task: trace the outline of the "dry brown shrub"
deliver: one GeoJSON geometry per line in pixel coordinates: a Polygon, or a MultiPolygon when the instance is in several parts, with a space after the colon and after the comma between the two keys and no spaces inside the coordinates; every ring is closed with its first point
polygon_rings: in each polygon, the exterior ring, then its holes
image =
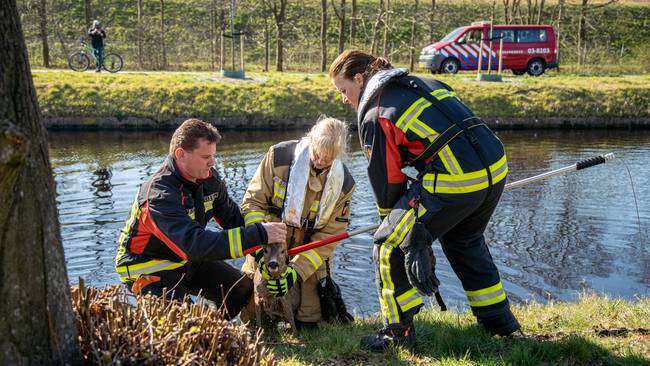
{"type": "Polygon", "coordinates": [[[121,286],[112,286],[102,289],[86,288],[80,278],[80,286],[72,288],[72,298],[83,356],[87,364],[105,365],[109,364],[134,365],[274,365],[274,357],[272,351],[261,343],[261,333],[251,336],[245,326],[235,324],[224,319],[218,311],[200,302],[193,304],[186,302],[169,301],[151,296],[133,297],[121,286]]]}

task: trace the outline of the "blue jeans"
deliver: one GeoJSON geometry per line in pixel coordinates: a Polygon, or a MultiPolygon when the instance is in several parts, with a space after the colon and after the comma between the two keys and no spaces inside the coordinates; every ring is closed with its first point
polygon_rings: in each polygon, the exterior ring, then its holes
{"type": "Polygon", "coordinates": [[[96,69],[99,70],[102,68],[103,62],[103,47],[99,47],[94,49],[94,55],[96,59],[96,69]]]}

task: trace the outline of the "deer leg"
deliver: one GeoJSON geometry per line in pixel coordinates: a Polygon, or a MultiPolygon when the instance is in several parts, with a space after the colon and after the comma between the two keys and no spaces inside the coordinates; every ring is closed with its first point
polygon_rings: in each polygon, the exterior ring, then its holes
{"type": "Polygon", "coordinates": [[[293,335],[298,338],[298,331],[295,322],[293,308],[288,298],[286,296],[280,299],[285,317],[290,324],[292,331],[293,335]]]}

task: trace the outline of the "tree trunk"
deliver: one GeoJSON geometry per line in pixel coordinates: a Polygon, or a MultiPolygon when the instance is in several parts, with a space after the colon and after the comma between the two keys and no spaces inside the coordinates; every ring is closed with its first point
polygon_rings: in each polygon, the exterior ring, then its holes
{"type": "Polygon", "coordinates": [[[342,53],[344,49],[345,29],[346,2],[346,0],[340,0],[340,11],[337,11],[337,7],[334,3],[334,0],[332,0],[332,7],[339,21],[338,44],[338,54],[342,53]]]}
{"type": "Polygon", "coordinates": [[[0,235],[2,242],[0,246],[0,324],[0,365],[82,364],[77,331],[71,303],[55,199],[55,184],[52,176],[45,130],[42,124],[22,31],[15,0],[0,0],[0,68],[2,75],[0,86],[0,173],[0,235]]]}
{"type": "Polygon", "coordinates": [[[214,71],[215,66],[216,52],[216,15],[215,2],[213,1],[210,7],[210,21],[209,36],[210,58],[210,70],[214,71]]]}
{"type": "Polygon", "coordinates": [[[564,10],[565,0],[558,0],[558,18],[556,36],[556,49],[557,54],[556,56],[558,65],[557,70],[559,73],[561,65],[560,58],[561,52],[560,48],[562,32],[562,21],[564,10]]]}
{"type": "Polygon", "coordinates": [[[142,15],[143,11],[143,0],[137,0],[137,39],[138,65],[140,69],[143,69],[143,49],[144,31],[142,15]]]}
{"type": "Polygon", "coordinates": [[[436,0],[432,0],[431,2],[430,19],[430,42],[432,43],[436,41],[434,34],[435,32],[436,26],[434,22],[435,18],[436,0]]]}
{"type": "Polygon", "coordinates": [[[268,21],[268,17],[265,13],[263,16],[264,22],[264,72],[268,72],[269,70],[270,45],[269,28],[268,21]]]}
{"type": "Polygon", "coordinates": [[[90,26],[91,28],[92,18],[92,11],[91,13],[92,8],[91,1],[93,0],[84,0],[85,21],[85,25],[84,29],[87,31],[90,26]]]}
{"type": "Polygon", "coordinates": [[[577,52],[577,61],[578,65],[582,65],[584,55],[582,53],[583,46],[586,42],[586,15],[588,3],[588,0],[582,0],[581,5],[579,19],[578,29],[577,52]]]}
{"type": "Polygon", "coordinates": [[[390,51],[389,48],[389,43],[390,33],[389,35],[391,9],[390,4],[390,0],[386,0],[386,20],[384,25],[383,44],[383,56],[387,58],[390,51]]]}
{"type": "Polygon", "coordinates": [[[219,60],[220,70],[224,70],[225,66],[225,45],[224,43],[225,39],[224,34],[225,36],[225,31],[227,24],[225,11],[223,7],[219,7],[218,13],[219,25],[219,40],[220,38],[219,44],[220,56],[219,60]]]}
{"type": "Polygon", "coordinates": [[[321,56],[321,61],[320,66],[321,72],[325,72],[327,65],[327,43],[326,39],[327,33],[327,0],[321,0],[321,25],[320,34],[321,56]]]}
{"type": "Polygon", "coordinates": [[[164,0],[160,0],[160,7],[161,5],[160,12],[161,17],[160,26],[160,39],[162,55],[162,63],[161,67],[164,71],[167,67],[167,60],[165,40],[165,27],[164,0]]]}
{"type": "Polygon", "coordinates": [[[276,25],[277,36],[276,43],[276,71],[282,72],[284,68],[283,65],[283,52],[284,30],[284,26],[286,10],[287,0],[271,0],[269,6],[274,16],[275,21],[276,25]]]}
{"type": "Polygon", "coordinates": [[[39,20],[39,34],[41,39],[42,45],[42,51],[43,63],[44,67],[49,68],[50,66],[49,48],[47,32],[47,21],[46,4],[46,0],[39,0],[37,7],[38,14],[39,20]]]}
{"type": "Polygon", "coordinates": [[[504,24],[510,24],[509,13],[509,1],[511,0],[501,0],[503,1],[504,9],[504,24]]]}
{"type": "Polygon", "coordinates": [[[57,20],[54,23],[54,28],[55,34],[60,44],[63,51],[63,55],[67,58],[70,53],[69,52],[64,39],[61,33],[60,26],[57,20]]]}
{"type": "MultiPolygon", "coordinates": [[[[412,23],[411,31],[410,50],[410,69],[413,73],[415,65],[415,46],[417,34],[417,19],[413,16],[412,23]]],[[[413,14],[417,14],[418,12],[419,0],[415,0],[414,3],[413,14]]]]}
{"type": "Polygon", "coordinates": [[[371,54],[375,56],[377,52],[377,48],[379,33],[380,26],[382,22],[382,19],[384,15],[384,0],[380,0],[379,7],[379,13],[373,28],[373,35],[371,47],[371,54]]]}
{"type": "Polygon", "coordinates": [[[540,5],[538,10],[537,23],[538,24],[542,24],[542,19],[543,9],[545,4],[545,0],[541,0],[540,5]]]}
{"type": "Polygon", "coordinates": [[[352,0],[351,5],[350,31],[349,44],[351,49],[353,47],[355,43],[356,30],[357,10],[357,2],[356,0],[352,0]]]}

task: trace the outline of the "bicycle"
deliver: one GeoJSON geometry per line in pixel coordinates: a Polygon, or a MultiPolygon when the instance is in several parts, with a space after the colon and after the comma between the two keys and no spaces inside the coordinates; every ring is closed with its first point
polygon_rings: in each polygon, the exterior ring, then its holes
{"type": "MultiPolygon", "coordinates": [[[[70,55],[68,59],[68,66],[74,71],[86,71],[90,66],[90,54],[96,65],[98,61],[94,54],[95,49],[85,43],[85,39],[81,39],[81,50],[70,55]]],[[[108,72],[115,73],[121,70],[123,66],[123,60],[121,56],[113,52],[110,52],[103,55],[103,61],[102,68],[108,72]]]]}

